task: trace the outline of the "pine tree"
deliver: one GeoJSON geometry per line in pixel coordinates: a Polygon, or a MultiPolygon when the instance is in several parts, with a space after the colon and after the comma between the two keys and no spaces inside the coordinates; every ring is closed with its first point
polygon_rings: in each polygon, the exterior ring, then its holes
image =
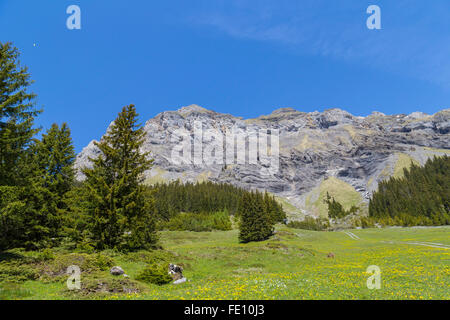
{"type": "Polygon", "coordinates": [[[29,92],[28,88],[32,82],[26,67],[20,66],[18,49],[13,47],[11,43],[0,43],[0,217],[0,250],[19,246],[31,249],[48,245],[54,233],[54,227],[56,221],[51,213],[53,205],[49,191],[42,182],[42,172],[36,162],[35,153],[36,140],[32,137],[40,130],[33,128],[34,119],[41,111],[34,109],[35,94],[29,92]]]}
{"type": "MultiPolygon", "coordinates": [[[[66,123],[62,123],[61,128],[56,124],[53,124],[46,134],[43,134],[41,141],[37,144],[36,159],[39,167],[43,173],[45,186],[58,197],[58,202],[62,202],[65,195],[73,187],[75,172],[73,166],[75,155],[70,130],[66,123]]],[[[60,203],[59,205],[63,206],[64,204],[60,203]]]]}
{"type": "Polygon", "coordinates": [[[245,192],[240,202],[239,213],[241,218],[239,238],[240,242],[246,243],[252,241],[262,241],[268,239],[273,233],[273,219],[266,211],[264,207],[264,198],[261,193],[257,192],[246,193],[245,192]]]}
{"type": "Polygon", "coordinates": [[[130,105],[123,108],[100,142],[96,143],[101,152],[99,157],[95,159],[90,159],[93,165],[92,169],[86,168],[82,170],[86,177],[85,184],[88,190],[89,198],[88,216],[89,216],[88,228],[95,246],[100,249],[116,247],[122,249],[131,250],[154,245],[156,241],[155,226],[153,215],[154,211],[153,204],[146,196],[146,188],[142,185],[143,173],[151,167],[153,160],[147,160],[148,154],[140,151],[142,145],[144,141],[145,132],[137,123],[137,114],[134,105],[130,105]]]}
{"type": "Polygon", "coordinates": [[[42,248],[54,244],[61,234],[64,216],[67,212],[66,195],[72,186],[74,177],[72,165],[74,160],[74,153],[69,128],[65,124],[60,128],[55,124],[42,137],[42,141],[36,141],[30,147],[26,161],[27,165],[24,169],[24,175],[28,177],[26,186],[8,188],[15,188],[15,195],[2,207],[2,213],[0,243],[0,248],[23,247],[30,249],[42,248]]]}
{"type": "Polygon", "coordinates": [[[34,105],[35,94],[28,92],[28,88],[32,82],[26,67],[21,67],[19,61],[19,53],[17,48],[13,47],[11,43],[0,43],[0,186],[15,186],[27,184],[27,176],[24,175],[24,170],[28,167],[26,163],[28,148],[32,141],[32,137],[40,130],[33,128],[34,119],[41,111],[35,110],[34,105]]]}
{"type": "Polygon", "coordinates": [[[286,218],[286,215],[282,207],[276,200],[274,196],[270,196],[267,190],[264,194],[264,205],[266,213],[271,217],[273,223],[279,223],[283,222],[286,218]]]}
{"type": "Polygon", "coordinates": [[[48,216],[54,214],[53,235],[55,237],[60,234],[62,225],[67,221],[68,207],[68,195],[73,187],[75,178],[75,172],[73,166],[75,155],[70,130],[67,124],[63,123],[60,128],[57,124],[53,124],[46,134],[42,134],[42,139],[36,144],[35,151],[35,162],[40,173],[39,176],[41,180],[37,182],[48,192],[47,201],[52,203],[52,210],[47,211],[48,216]]]}

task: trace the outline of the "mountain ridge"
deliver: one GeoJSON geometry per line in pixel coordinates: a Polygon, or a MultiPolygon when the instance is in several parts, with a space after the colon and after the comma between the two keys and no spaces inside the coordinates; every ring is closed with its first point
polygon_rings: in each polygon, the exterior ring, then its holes
{"type": "MultiPolygon", "coordinates": [[[[422,164],[430,157],[450,153],[450,109],[444,109],[432,115],[428,115],[418,111],[408,114],[386,115],[375,111],[365,117],[355,116],[344,110],[337,108],[328,109],[321,112],[304,112],[289,108],[276,109],[271,114],[247,119],[206,109],[197,105],[190,105],[174,111],[164,111],[145,122],[146,141],[143,150],[150,152],[155,161],[153,168],[146,173],[146,183],[153,183],[179,179],[183,181],[198,181],[207,180],[230,183],[248,189],[267,190],[286,202],[286,206],[296,208],[289,211],[293,220],[305,215],[322,216],[326,214],[321,199],[328,191],[347,206],[354,205],[365,205],[380,181],[394,175],[401,175],[402,167],[408,167],[411,162],[422,164]],[[179,142],[173,139],[173,133],[177,130],[185,130],[192,144],[196,138],[194,134],[196,124],[201,123],[203,130],[215,130],[224,134],[231,128],[238,128],[252,134],[264,129],[279,131],[279,171],[267,176],[260,173],[265,165],[248,163],[231,165],[215,164],[211,165],[177,164],[173,163],[172,152],[179,142]]],[[[99,152],[92,140],[77,156],[75,167],[78,172],[77,179],[83,180],[80,168],[89,165],[89,157],[98,156],[99,152]]],[[[212,139],[204,142],[204,147],[210,148],[213,144],[212,139]]],[[[233,150],[235,154],[243,151],[233,150]]]]}

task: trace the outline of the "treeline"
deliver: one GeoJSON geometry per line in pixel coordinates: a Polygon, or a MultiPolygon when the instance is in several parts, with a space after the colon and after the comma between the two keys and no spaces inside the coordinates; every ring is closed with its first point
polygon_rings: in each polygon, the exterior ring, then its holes
{"type": "MultiPolygon", "coordinates": [[[[182,183],[179,181],[175,181],[164,184],[159,183],[149,187],[150,192],[154,195],[155,201],[155,209],[158,219],[168,221],[182,213],[195,213],[200,214],[222,212],[226,212],[231,215],[235,215],[239,216],[239,204],[244,195],[251,193],[244,189],[229,184],[221,183],[214,183],[209,181],[193,183],[182,183]]],[[[266,192],[263,196],[261,201],[267,213],[274,222],[283,222],[286,216],[281,204],[276,201],[275,197],[270,195],[266,192]]]]}
{"type": "Polygon", "coordinates": [[[378,189],[373,195],[369,205],[369,217],[378,222],[384,225],[400,225],[405,226],[422,225],[426,226],[437,225],[446,225],[450,224],[450,157],[448,156],[430,158],[423,167],[414,164],[408,169],[404,169],[404,176],[400,178],[391,177],[389,180],[380,182],[378,189]]]}
{"type": "Polygon", "coordinates": [[[230,216],[227,211],[219,211],[221,212],[198,213],[181,213],[175,216],[167,221],[158,221],[157,226],[158,230],[183,231],[188,231],[201,232],[217,230],[226,231],[232,229],[232,224],[230,218],[230,216]]]}
{"type": "Polygon", "coordinates": [[[163,183],[159,183],[149,187],[154,193],[156,201],[155,206],[158,217],[163,220],[168,220],[182,212],[198,213],[211,212],[216,212],[226,210],[233,215],[236,213],[239,200],[246,191],[242,189],[229,184],[219,183],[214,183],[209,181],[193,183],[189,182],[183,183],[178,180],[173,182],[163,183]]]}

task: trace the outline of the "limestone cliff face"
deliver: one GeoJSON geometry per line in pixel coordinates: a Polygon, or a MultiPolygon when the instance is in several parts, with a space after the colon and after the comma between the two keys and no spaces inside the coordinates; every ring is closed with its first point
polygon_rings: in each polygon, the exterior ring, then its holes
{"type": "MultiPolygon", "coordinates": [[[[147,137],[144,149],[151,152],[155,165],[146,175],[147,184],[177,179],[188,181],[210,180],[229,183],[250,189],[255,188],[269,191],[280,197],[291,217],[295,218],[305,215],[324,215],[326,209],[322,201],[327,192],[333,195],[347,207],[353,204],[366,204],[372,192],[377,189],[378,182],[392,175],[402,175],[402,169],[409,166],[411,162],[423,164],[429,157],[436,155],[450,154],[450,108],[432,115],[415,112],[409,115],[386,115],[376,112],[366,117],[358,117],[339,109],[332,109],[321,112],[304,113],[290,108],[279,109],[269,115],[247,120],[227,114],[222,114],[193,105],[174,111],[163,112],[146,122],[145,127],[147,137]],[[174,132],[183,130],[188,140],[194,144],[201,138],[204,150],[210,148],[215,141],[206,135],[200,138],[195,134],[195,126],[200,123],[204,133],[211,129],[224,133],[232,128],[245,132],[250,136],[263,129],[279,131],[279,167],[275,172],[263,174],[264,163],[224,164],[174,163],[173,158],[173,151],[180,143],[180,139],[174,138],[174,132]]],[[[89,157],[98,157],[99,151],[92,142],[77,156],[76,165],[77,169],[89,165],[89,157]]],[[[237,159],[237,154],[244,151],[237,147],[233,152],[237,159]]],[[[223,146],[226,151],[228,140],[224,139],[223,146]]],[[[78,179],[83,179],[82,173],[78,172],[78,179]]],[[[195,153],[192,147],[191,155],[195,153]]]]}

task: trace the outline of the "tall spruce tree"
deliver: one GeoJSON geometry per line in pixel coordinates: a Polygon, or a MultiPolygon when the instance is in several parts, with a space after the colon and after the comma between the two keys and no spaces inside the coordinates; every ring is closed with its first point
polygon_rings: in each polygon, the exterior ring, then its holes
{"type": "Polygon", "coordinates": [[[63,123],[60,128],[57,124],[53,124],[46,134],[43,134],[41,140],[36,147],[36,161],[43,174],[44,183],[47,188],[58,198],[59,206],[64,206],[62,202],[65,195],[73,187],[75,172],[73,166],[75,155],[71,136],[71,132],[67,124],[63,123]]]}
{"type": "Polygon", "coordinates": [[[26,67],[21,66],[19,60],[19,51],[10,43],[0,43],[0,250],[18,246],[29,248],[33,248],[45,245],[51,237],[51,233],[47,223],[46,209],[48,204],[45,192],[39,192],[41,186],[36,182],[41,176],[35,172],[36,165],[33,153],[34,149],[34,143],[33,136],[40,130],[33,128],[35,117],[41,112],[34,107],[35,94],[29,92],[29,87],[32,82],[26,67]]]}
{"type": "Polygon", "coordinates": [[[72,186],[74,177],[73,169],[74,153],[69,128],[65,124],[60,128],[55,124],[42,137],[42,141],[36,141],[30,147],[26,161],[27,165],[23,172],[28,177],[26,185],[18,187],[0,187],[0,202],[3,202],[0,211],[1,215],[0,224],[0,248],[23,247],[30,249],[42,248],[56,243],[60,237],[67,207],[66,202],[66,195],[72,186]],[[9,201],[1,200],[3,190],[14,190],[14,195],[9,197],[9,201]]]}
{"type": "Polygon", "coordinates": [[[9,42],[3,43],[0,42],[0,186],[15,186],[28,184],[27,177],[24,173],[27,166],[26,162],[28,149],[33,137],[39,130],[33,128],[34,119],[41,111],[35,109],[34,104],[35,94],[29,92],[28,88],[32,82],[26,67],[20,66],[18,49],[14,47],[9,42]]]}
{"type": "Polygon", "coordinates": [[[282,207],[276,200],[274,196],[271,196],[267,191],[265,192],[264,193],[264,205],[266,213],[271,217],[273,224],[282,222],[286,219],[286,215],[282,207]]]}
{"type": "Polygon", "coordinates": [[[95,159],[90,159],[93,165],[91,169],[87,168],[82,170],[86,177],[85,185],[88,190],[89,199],[88,210],[88,227],[92,241],[97,249],[114,248],[129,250],[142,248],[154,245],[157,241],[155,229],[153,201],[149,201],[146,195],[147,189],[142,185],[143,179],[143,173],[151,167],[153,160],[147,160],[148,154],[140,151],[141,147],[144,141],[145,132],[141,126],[137,124],[137,114],[134,105],[130,105],[123,108],[100,142],[96,143],[101,152],[99,157],[95,159]]]}
{"type": "Polygon", "coordinates": [[[273,225],[274,221],[270,214],[269,215],[265,209],[264,202],[264,197],[260,192],[256,191],[257,192],[244,193],[240,202],[239,209],[240,219],[241,217],[239,238],[240,242],[246,243],[252,241],[262,241],[267,239],[272,235],[274,230],[273,225]]]}
{"type": "Polygon", "coordinates": [[[57,124],[53,124],[46,134],[42,134],[42,139],[36,144],[34,153],[36,169],[36,177],[37,188],[43,188],[42,192],[46,194],[47,207],[47,220],[52,221],[50,232],[51,232],[54,238],[61,234],[64,221],[67,221],[68,207],[68,195],[74,184],[75,178],[75,171],[73,166],[75,158],[74,148],[71,136],[71,132],[67,124],[63,123],[60,128],[57,124]]]}

